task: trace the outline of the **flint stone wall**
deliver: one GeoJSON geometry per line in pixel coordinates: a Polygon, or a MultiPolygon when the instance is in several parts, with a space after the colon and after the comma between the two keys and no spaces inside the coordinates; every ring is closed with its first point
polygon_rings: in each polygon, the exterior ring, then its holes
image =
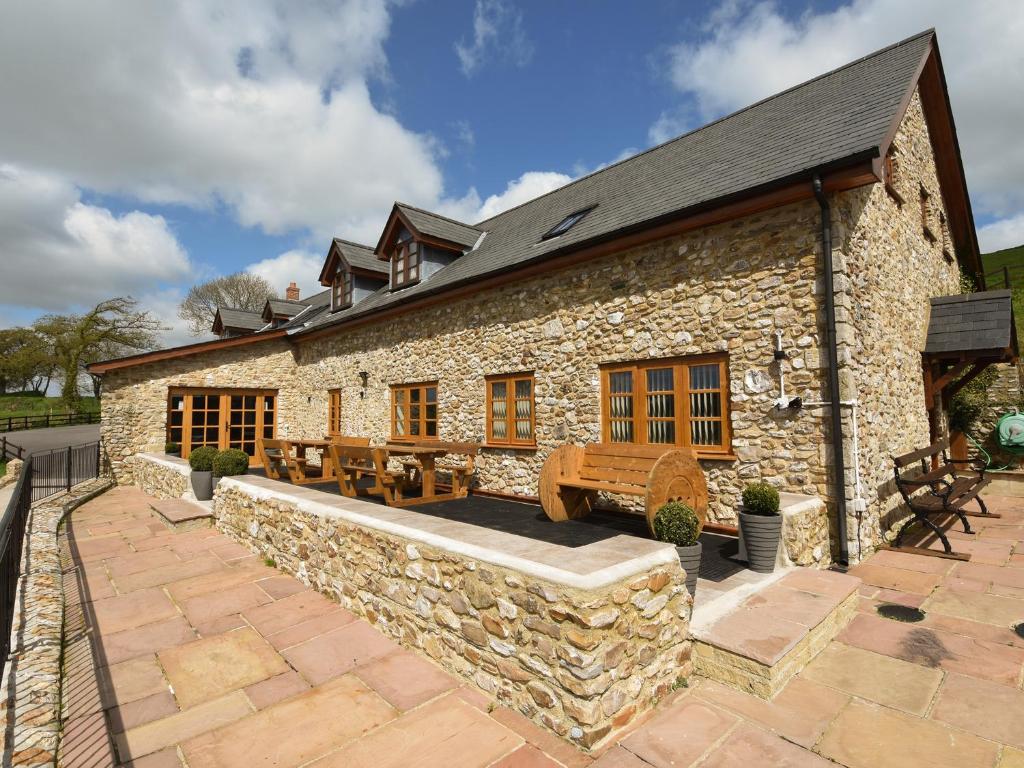
{"type": "Polygon", "coordinates": [[[177,457],[152,454],[138,454],[131,463],[135,484],[147,494],[159,499],[179,499],[191,496],[190,476],[191,468],[187,462],[177,457]]]}
{"type": "Polygon", "coordinates": [[[234,478],[224,478],[215,493],[215,512],[219,529],[370,622],[405,646],[418,650],[552,732],[588,748],[605,741],[668,693],[676,680],[691,674],[688,626],[692,602],[684,586],[685,575],[672,548],[661,545],[658,556],[641,567],[627,558],[603,581],[583,588],[580,581],[551,581],[507,562],[527,562],[514,556],[491,557],[506,564],[491,562],[457,541],[387,521],[387,508],[333,497],[332,506],[280,493],[234,478]]]}

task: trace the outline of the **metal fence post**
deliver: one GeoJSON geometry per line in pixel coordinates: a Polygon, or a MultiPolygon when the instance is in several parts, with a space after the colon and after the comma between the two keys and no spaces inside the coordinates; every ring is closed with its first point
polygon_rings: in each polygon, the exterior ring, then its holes
{"type": "Polygon", "coordinates": [[[66,465],[66,491],[70,492],[72,485],[72,452],[70,447],[66,449],[67,454],[66,465]]]}

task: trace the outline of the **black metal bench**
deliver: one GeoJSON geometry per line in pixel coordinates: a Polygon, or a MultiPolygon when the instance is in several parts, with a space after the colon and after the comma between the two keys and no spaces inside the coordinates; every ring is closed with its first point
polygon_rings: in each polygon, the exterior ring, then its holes
{"type": "Polygon", "coordinates": [[[979,493],[992,481],[985,477],[985,462],[977,459],[958,460],[948,458],[949,441],[947,436],[924,448],[893,458],[896,485],[913,515],[899,530],[893,546],[888,548],[964,560],[968,560],[970,555],[954,552],[945,533],[931,518],[935,516],[956,515],[962,523],[965,534],[973,534],[967,516],[997,518],[1001,516],[989,512],[979,493]],[[902,546],[904,535],[911,526],[918,522],[931,530],[943,544],[944,552],[940,553],[923,547],[902,546]],[[968,511],[963,508],[971,501],[977,502],[981,512],[968,511]],[[957,465],[964,465],[967,469],[961,472],[957,465]]]}

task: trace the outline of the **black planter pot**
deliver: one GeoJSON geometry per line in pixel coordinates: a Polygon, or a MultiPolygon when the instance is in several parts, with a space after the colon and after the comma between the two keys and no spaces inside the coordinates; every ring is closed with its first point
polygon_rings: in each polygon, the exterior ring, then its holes
{"type": "Polygon", "coordinates": [[[691,596],[695,596],[702,552],[702,542],[698,542],[691,546],[683,547],[677,546],[676,548],[680,561],[680,565],[685,570],[686,576],[686,587],[691,596]]]}
{"type": "Polygon", "coordinates": [[[741,510],[738,514],[741,532],[747,556],[748,567],[755,572],[770,573],[774,571],[777,558],[781,534],[782,516],[778,514],[766,515],[749,513],[741,510]]]}
{"type": "Polygon", "coordinates": [[[192,470],[190,477],[193,492],[197,500],[202,501],[206,501],[212,499],[213,495],[213,475],[212,471],[202,471],[192,470]]]}

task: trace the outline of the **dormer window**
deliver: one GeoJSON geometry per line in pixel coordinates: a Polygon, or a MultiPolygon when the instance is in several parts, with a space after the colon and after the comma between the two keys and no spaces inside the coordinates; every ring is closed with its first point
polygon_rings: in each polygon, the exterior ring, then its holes
{"type": "Polygon", "coordinates": [[[397,288],[418,282],[420,278],[420,244],[414,239],[410,237],[397,243],[391,259],[391,288],[397,288]]]}
{"type": "Polygon", "coordinates": [[[543,235],[541,239],[545,240],[560,236],[568,231],[588,214],[592,210],[594,206],[578,211],[567,216],[543,235]]]}
{"type": "Polygon", "coordinates": [[[339,268],[335,274],[331,286],[331,301],[332,311],[336,311],[350,306],[352,302],[352,293],[353,283],[350,273],[343,268],[339,268]]]}

